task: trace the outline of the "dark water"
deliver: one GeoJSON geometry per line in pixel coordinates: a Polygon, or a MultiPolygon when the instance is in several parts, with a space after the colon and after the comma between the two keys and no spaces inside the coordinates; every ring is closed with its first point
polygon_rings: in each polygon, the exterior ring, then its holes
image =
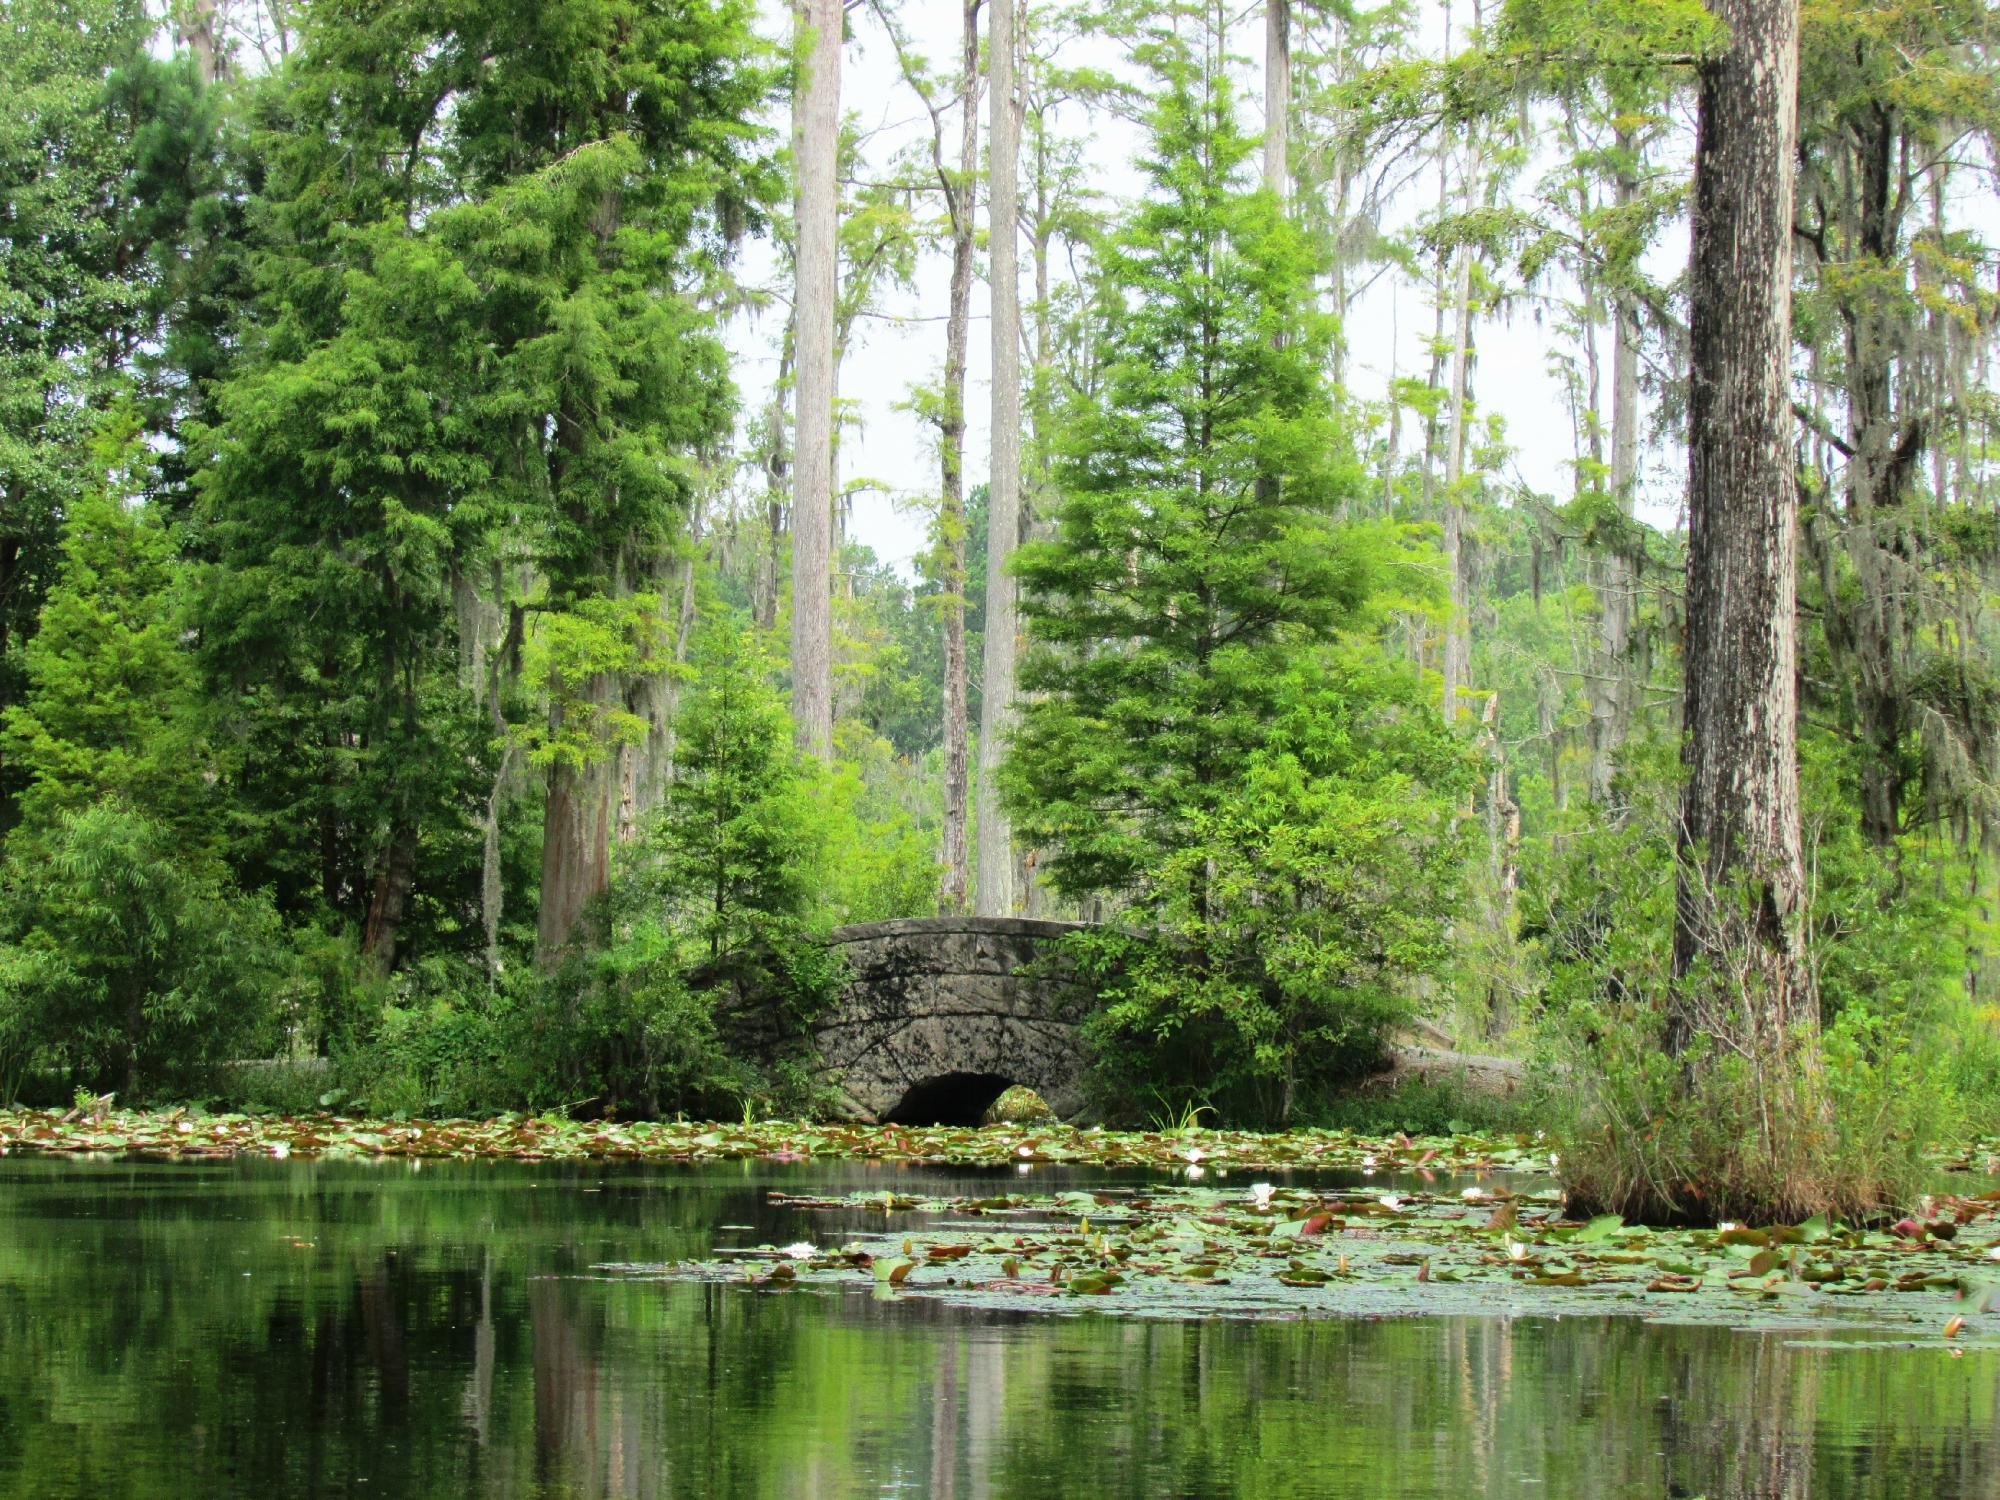
{"type": "Polygon", "coordinates": [[[847,1226],[770,1207],[766,1190],[838,1192],[867,1187],[992,1191],[992,1176],[745,1163],[697,1169],[265,1162],[194,1166],[0,1160],[0,1496],[538,1496],[1080,1496],[1551,1496],[2000,1497],[2000,1354],[1796,1347],[1783,1337],[1595,1318],[1129,1322],[1096,1315],[1022,1316],[950,1308],[915,1296],[760,1294],[727,1287],[597,1278],[593,1264],[698,1255],[714,1244],[839,1238],[847,1226]]]}

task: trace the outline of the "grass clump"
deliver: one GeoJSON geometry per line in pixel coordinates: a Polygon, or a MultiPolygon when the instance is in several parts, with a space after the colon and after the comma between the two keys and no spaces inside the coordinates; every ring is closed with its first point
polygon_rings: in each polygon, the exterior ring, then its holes
{"type": "MultiPolygon", "coordinates": [[[[1802,1025],[1775,1027],[1753,963],[1709,965],[1677,983],[1671,958],[1676,875],[1670,788],[1662,786],[1619,825],[1599,821],[1574,840],[1545,888],[1529,892],[1529,929],[1547,967],[1542,1008],[1535,1027],[1550,1136],[1557,1138],[1562,1180],[1574,1208],[1652,1222],[1796,1223],[1819,1213],[1867,1221],[1911,1202],[1933,1183],[1929,1144],[1963,1129],[1997,1076],[1974,1056],[1960,1070],[1969,1095],[1953,1088],[1951,1057],[1962,1050],[1963,913],[1925,851],[1912,845],[1894,859],[1830,817],[1813,830],[1810,888],[1798,928],[1797,962],[1816,1003],[1802,1025]],[[1676,1009],[1686,1022],[1680,1038],[1668,1022],[1676,1009]]],[[[1738,898],[1718,891],[1700,899],[1712,904],[1738,898]]]]}

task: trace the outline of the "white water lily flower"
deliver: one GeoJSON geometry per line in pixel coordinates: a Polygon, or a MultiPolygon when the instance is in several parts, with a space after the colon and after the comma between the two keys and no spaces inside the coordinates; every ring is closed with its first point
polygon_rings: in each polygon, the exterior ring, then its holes
{"type": "Polygon", "coordinates": [[[1736,1221],[1720,1221],[1717,1226],[1718,1232],[1730,1232],[1740,1227],[1736,1221]]]}
{"type": "Polygon", "coordinates": [[[816,1245],[811,1242],[794,1242],[781,1248],[780,1254],[795,1260],[807,1260],[812,1258],[818,1253],[816,1245]]]}
{"type": "Polygon", "coordinates": [[[290,1154],[291,1149],[288,1143],[284,1141],[278,1141],[273,1143],[270,1149],[274,1158],[281,1159],[287,1158],[290,1154]]]}
{"type": "Polygon", "coordinates": [[[1549,1161],[1552,1169],[1558,1167],[1560,1159],[1558,1153],[1551,1152],[1549,1155],[1549,1161]]]}
{"type": "Polygon", "coordinates": [[[1190,1163],[1198,1163],[1204,1159],[1205,1154],[1199,1147],[1190,1148],[1183,1153],[1183,1159],[1190,1163]]]}
{"type": "Polygon", "coordinates": [[[1385,1193],[1378,1196],[1378,1202],[1383,1206],[1391,1210],[1399,1209],[1402,1205],[1402,1201],[1399,1196],[1393,1193],[1385,1193]]]}
{"type": "Polygon", "coordinates": [[[1362,1165],[1366,1168],[1373,1168],[1376,1164],[1377,1158],[1372,1154],[1366,1154],[1362,1159],[1362,1165]]]}
{"type": "Polygon", "coordinates": [[[1483,1201],[1488,1195],[1485,1190],[1475,1186],[1462,1190],[1461,1197],[1465,1202],[1476,1202],[1483,1201]]]}
{"type": "Polygon", "coordinates": [[[1255,1207],[1262,1209],[1270,1206],[1276,1190],[1272,1184],[1265,1182],[1251,1184],[1249,1191],[1250,1199],[1255,1207]]]}
{"type": "Polygon", "coordinates": [[[1988,1259],[2000,1261],[2000,1244],[1996,1244],[1988,1249],[1986,1253],[1988,1259]]]}
{"type": "Polygon", "coordinates": [[[1188,1181],[1199,1181],[1205,1174],[1204,1169],[1198,1165],[1189,1165],[1185,1170],[1185,1175],[1188,1181]]]}
{"type": "Polygon", "coordinates": [[[1503,1241],[1508,1258],[1512,1261],[1519,1262],[1525,1260],[1528,1252],[1525,1244],[1508,1236],[1503,1241]]]}

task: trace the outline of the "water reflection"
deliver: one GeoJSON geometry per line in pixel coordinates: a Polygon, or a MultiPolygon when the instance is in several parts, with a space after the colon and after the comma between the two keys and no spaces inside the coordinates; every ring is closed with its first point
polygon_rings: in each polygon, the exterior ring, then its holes
{"type": "MultiPolygon", "coordinates": [[[[2000,1497],[2000,1356],[1929,1349],[1846,1351],[1791,1347],[1784,1338],[1597,1318],[1152,1322],[966,1311],[914,1296],[759,1294],[741,1288],[604,1279],[592,1266],[699,1254],[715,1242],[839,1238],[847,1227],[770,1206],[767,1188],[832,1192],[906,1182],[883,1168],[728,1167],[586,1173],[543,1166],[265,1163],[186,1167],[0,1161],[0,1495],[675,1497],[710,1496],[1479,1496],[2000,1497]]],[[[968,1185],[963,1174],[921,1184],[936,1193],[968,1185]]]]}

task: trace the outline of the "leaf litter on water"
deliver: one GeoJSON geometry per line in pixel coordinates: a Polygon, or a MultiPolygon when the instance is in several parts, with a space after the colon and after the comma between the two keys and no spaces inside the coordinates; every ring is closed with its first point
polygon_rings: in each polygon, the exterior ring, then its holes
{"type": "Polygon", "coordinates": [[[1043,1165],[1168,1168],[1179,1172],[1245,1170],[1357,1168],[1365,1172],[1547,1172],[1544,1154],[1531,1137],[1500,1133],[1423,1137],[1371,1137],[1332,1129],[1277,1133],[1213,1130],[1126,1132],[1051,1123],[1028,1126],[928,1127],[774,1121],[742,1123],[581,1121],[555,1116],[508,1114],[480,1120],[365,1119],[330,1113],[288,1116],[108,1109],[0,1110],[0,1151],[76,1154],[100,1152],[190,1160],[238,1156],[507,1158],[530,1160],[591,1159],[694,1162],[755,1157],[782,1161],[847,1160],[968,1166],[1043,1165]]]}
{"type": "MultiPolygon", "coordinates": [[[[1143,1317],[1470,1316],[1636,1315],[1664,1322],[1800,1331],[1887,1330],[1960,1348],[2000,1349],[2000,1192],[1933,1198],[1918,1229],[1844,1226],[1818,1218],[1801,1225],[1666,1230],[1626,1224],[1615,1215],[1567,1221],[1555,1189],[1484,1188],[1476,1200],[1448,1187],[1388,1195],[1299,1184],[1242,1191],[1163,1184],[1096,1192],[893,1200],[894,1222],[792,1267],[778,1279],[762,1267],[777,1251],[738,1248],[672,1267],[625,1267],[626,1274],[729,1282],[766,1290],[804,1287],[839,1292],[872,1277],[903,1295],[931,1296],[964,1305],[1077,1309],[1079,1297],[1104,1313],[1143,1317]]],[[[881,1207],[882,1193],[816,1198],[773,1193],[770,1201],[807,1217],[881,1207]]]]}

